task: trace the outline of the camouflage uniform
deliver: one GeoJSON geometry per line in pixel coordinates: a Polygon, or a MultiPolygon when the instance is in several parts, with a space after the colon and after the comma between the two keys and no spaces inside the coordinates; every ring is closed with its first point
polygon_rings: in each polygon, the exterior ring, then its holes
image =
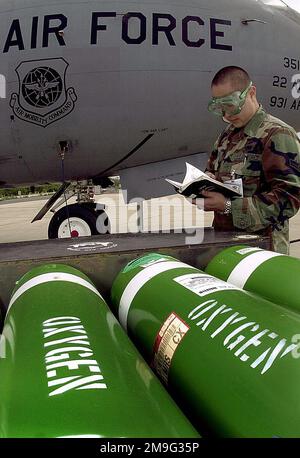
{"type": "Polygon", "coordinates": [[[235,171],[235,178],[243,178],[244,197],[232,199],[232,215],[225,215],[220,212],[215,212],[214,224],[215,230],[240,230],[258,232],[270,232],[272,240],[272,249],[277,252],[289,254],[289,224],[288,219],[296,214],[300,206],[300,142],[294,129],[280,120],[266,113],[260,105],[257,112],[244,128],[235,128],[231,123],[220,135],[208,162],[207,170],[216,175],[216,179],[222,181],[231,180],[231,172],[235,171]]]}

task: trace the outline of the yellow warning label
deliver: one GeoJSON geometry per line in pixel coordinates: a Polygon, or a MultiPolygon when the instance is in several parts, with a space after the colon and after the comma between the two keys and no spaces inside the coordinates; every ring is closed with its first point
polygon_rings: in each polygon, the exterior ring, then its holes
{"type": "Polygon", "coordinates": [[[187,332],[190,328],[184,321],[173,312],[166,320],[160,330],[155,341],[154,348],[154,353],[153,364],[154,368],[163,381],[167,384],[168,380],[169,371],[174,354],[178,346],[187,332]]]}

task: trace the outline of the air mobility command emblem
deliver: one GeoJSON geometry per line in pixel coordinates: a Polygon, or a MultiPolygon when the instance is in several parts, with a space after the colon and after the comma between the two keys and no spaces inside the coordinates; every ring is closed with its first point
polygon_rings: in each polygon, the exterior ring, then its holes
{"type": "Polygon", "coordinates": [[[38,125],[42,127],[46,127],[71,113],[74,108],[77,96],[73,87],[66,88],[66,74],[69,64],[62,58],[54,58],[45,60],[25,61],[19,64],[15,71],[18,75],[19,87],[19,93],[12,93],[10,101],[10,105],[15,115],[21,120],[38,125]]]}

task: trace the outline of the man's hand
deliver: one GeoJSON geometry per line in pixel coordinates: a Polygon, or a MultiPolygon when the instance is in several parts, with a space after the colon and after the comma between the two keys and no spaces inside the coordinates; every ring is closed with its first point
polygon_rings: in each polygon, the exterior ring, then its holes
{"type": "Polygon", "coordinates": [[[202,194],[204,198],[204,211],[219,211],[223,212],[225,210],[225,206],[226,198],[220,193],[207,191],[203,191],[202,194]]]}
{"type": "Polygon", "coordinates": [[[226,199],[221,193],[206,191],[202,191],[203,199],[192,199],[192,203],[196,205],[205,211],[219,211],[223,212],[225,209],[225,205],[226,199]],[[204,203],[201,205],[202,201],[204,203]]]}

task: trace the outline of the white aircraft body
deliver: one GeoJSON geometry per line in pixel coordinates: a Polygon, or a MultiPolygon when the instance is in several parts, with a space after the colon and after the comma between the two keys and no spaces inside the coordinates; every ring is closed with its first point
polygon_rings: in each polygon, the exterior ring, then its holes
{"type": "Polygon", "coordinates": [[[207,111],[212,76],[226,65],[239,65],[247,70],[258,89],[258,98],[266,109],[300,131],[300,54],[299,50],[300,15],[281,1],[259,0],[189,0],[91,1],[67,0],[61,3],[54,0],[1,0],[0,5],[0,71],[6,84],[5,98],[0,98],[0,187],[51,182],[65,182],[61,190],[37,216],[39,220],[68,186],[70,194],[75,185],[80,189],[78,203],[55,212],[49,237],[59,237],[68,218],[80,218],[87,223],[90,232],[95,233],[96,211],[89,191],[95,185],[107,186],[109,176],[119,175],[129,194],[150,198],[173,192],[163,178],[179,178],[187,160],[200,168],[204,166],[213,143],[224,124],[207,111]]]}

